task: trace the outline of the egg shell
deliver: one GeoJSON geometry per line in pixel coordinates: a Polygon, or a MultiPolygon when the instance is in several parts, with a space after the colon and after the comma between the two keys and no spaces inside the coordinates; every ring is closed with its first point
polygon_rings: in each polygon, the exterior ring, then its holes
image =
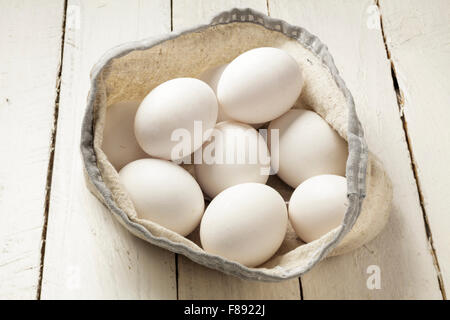
{"type": "Polygon", "coordinates": [[[235,58],[224,70],[217,86],[217,97],[222,108],[229,117],[238,121],[251,124],[267,122],[280,116],[291,108],[301,93],[303,82],[303,76],[300,68],[296,61],[287,53],[279,48],[263,47],[250,50],[235,58]]]}
{"type": "Polygon", "coordinates": [[[228,188],[215,197],[207,208],[201,222],[200,229],[200,239],[204,250],[210,253],[215,254],[240,263],[249,267],[257,266],[268,260],[278,249],[283,241],[287,228],[288,217],[285,202],[276,190],[264,184],[252,183],[245,183],[228,188]]]}
{"type": "Polygon", "coordinates": [[[103,150],[107,157],[109,162],[114,166],[116,170],[120,170],[125,165],[135,160],[148,157],[148,156],[139,145],[134,134],[134,121],[135,115],[140,103],[136,101],[122,101],[109,106],[106,111],[106,116],[103,134],[102,150],[103,150]]]}
{"type": "MultiPolygon", "coordinates": [[[[224,70],[228,64],[225,64],[214,67],[203,72],[198,78],[208,84],[213,90],[217,94],[217,86],[220,78],[224,70]]],[[[218,106],[218,112],[217,123],[224,121],[233,121],[233,119],[226,114],[220,104],[218,106]]],[[[255,123],[250,125],[256,129],[258,129],[266,123],[255,123]]]]}
{"type": "Polygon", "coordinates": [[[270,155],[265,140],[255,129],[248,125],[232,121],[227,121],[217,124],[211,140],[205,143],[196,153],[202,153],[197,157],[202,160],[200,164],[195,164],[195,176],[202,189],[208,196],[212,198],[227,188],[239,184],[249,182],[266,183],[269,174],[270,166],[270,155]],[[212,163],[207,157],[211,154],[217,157],[216,163],[212,163]],[[242,155],[244,161],[238,162],[238,155],[242,155]],[[227,162],[227,157],[232,157],[232,161],[227,162]]]}
{"type": "Polygon", "coordinates": [[[271,122],[268,128],[269,145],[273,153],[272,157],[272,161],[278,164],[278,176],[286,183],[295,189],[301,183],[311,177],[324,174],[332,174],[344,176],[348,154],[348,149],[346,141],[334,130],[315,112],[307,110],[292,109],[282,116],[271,122]],[[272,130],[279,129],[278,152],[272,141],[272,130]]]}
{"type": "Polygon", "coordinates": [[[143,100],[136,114],[135,123],[135,132],[136,138],[139,144],[145,152],[154,157],[172,160],[177,160],[187,156],[199,148],[208,137],[207,132],[210,132],[216,122],[218,110],[218,103],[214,92],[205,82],[192,78],[177,78],[165,82],[153,89],[143,100]],[[184,153],[179,152],[175,152],[177,146],[180,142],[171,138],[176,129],[185,129],[189,136],[190,141],[188,150],[184,153]],[[194,136],[195,121],[201,124],[201,131],[194,136]]]}
{"type": "Polygon", "coordinates": [[[149,220],[184,236],[192,232],[199,224],[204,211],[204,200],[202,192],[199,186],[193,177],[185,170],[179,166],[169,161],[157,159],[142,159],[127,164],[119,173],[120,181],[127,191],[133,203],[139,218],[149,220]]]}
{"type": "MultiPolygon", "coordinates": [[[[215,93],[217,92],[217,86],[220,78],[224,69],[226,68],[227,64],[223,64],[216,67],[211,68],[202,73],[198,78],[206,83],[212,88],[215,93]]],[[[220,122],[228,120],[232,120],[230,117],[225,114],[219,103],[218,109],[218,113],[217,122],[220,122]]]]}
{"type": "Polygon", "coordinates": [[[347,185],[345,177],[334,175],[321,175],[310,178],[297,187],[290,198],[288,209],[290,222],[297,235],[305,242],[310,242],[318,239],[341,224],[345,215],[347,208],[347,185]]]}

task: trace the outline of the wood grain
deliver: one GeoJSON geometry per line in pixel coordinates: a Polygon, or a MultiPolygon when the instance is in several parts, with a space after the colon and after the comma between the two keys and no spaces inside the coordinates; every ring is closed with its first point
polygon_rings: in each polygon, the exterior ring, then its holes
{"type": "Polygon", "coordinates": [[[170,31],[170,2],[164,0],[156,1],[115,1],[109,0],[81,1],[69,0],[67,8],[61,92],[50,207],[42,293],[42,299],[176,299],[176,284],[174,255],[136,238],[118,223],[108,211],[87,189],[84,181],[79,146],[81,123],[86,104],[86,99],[89,88],[89,73],[93,65],[106,50],[119,44],[170,31]]]}
{"type": "Polygon", "coordinates": [[[42,238],[46,197],[47,171],[50,156],[57,82],[61,55],[62,24],[64,13],[64,1],[40,1],[40,5],[33,5],[32,1],[14,1],[0,0],[0,191],[0,299],[36,299],[39,282],[42,238]]]}
{"type": "Polygon", "coordinates": [[[421,1],[381,1],[380,4],[387,45],[395,70],[401,96],[401,109],[405,126],[407,130],[411,152],[422,198],[422,202],[429,225],[433,243],[443,280],[443,291],[450,292],[450,182],[450,131],[448,127],[450,122],[450,83],[449,79],[450,63],[450,2],[445,0],[421,1]]]}
{"type": "Polygon", "coordinates": [[[374,1],[366,0],[353,0],[342,2],[324,0],[320,1],[309,0],[290,2],[288,7],[282,0],[269,0],[269,6],[271,15],[306,28],[320,38],[329,48],[339,70],[355,99],[358,114],[363,125],[369,149],[381,159],[393,183],[394,193],[394,201],[390,219],[386,228],[376,239],[358,250],[346,255],[325,260],[302,278],[304,299],[441,299],[437,278],[425,231],[424,223],[418,194],[396,98],[390,67],[390,62],[387,58],[380,25],[379,11],[374,1]],[[381,273],[381,288],[369,290],[366,283],[370,275],[366,272],[371,265],[379,266],[381,273]]]}
{"type": "MultiPolygon", "coordinates": [[[[184,257],[178,256],[178,293],[179,299],[300,299],[300,294],[299,281],[295,279],[279,283],[266,283],[242,280],[234,277],[228,276],[216,271],[205,268],[192,262],[184,257]]],[[[238,7],[242,8],[249,7],[267,14],[266,0],[238,1],[210,1],[206,0],[200,1],[173,0],[173,30],[178,30],[204,23],[208,23],[215,15],[223,11],[238,7]]]]}

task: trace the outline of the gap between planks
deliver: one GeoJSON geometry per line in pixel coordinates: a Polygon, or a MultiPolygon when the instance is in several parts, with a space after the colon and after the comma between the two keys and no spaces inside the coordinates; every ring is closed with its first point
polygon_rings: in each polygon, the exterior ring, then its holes
{"type": "Polygon", "coordinates": [[[170,21],[171,19],[170,24],[170,30],[172,33],[173,29],[173,0],[170,0],[170,21]]]}
{"type": "Polygon", "coordinates": [[[272,15],[270,13],[270,9],[269,0],[266,0],[267,14],[268,16],[272,15]]]}
{"type": "Polygon", "coordinates": [[[399,109],[399,114],[405,136],[406,143],[410,159],[410,163],[419,197],[419,201],[425,228],[426,235],[430,246],[430,250],[433,260],[439,286],[443,299],[446,300],[447,298],[438,260],[434,246],[432,234],[423,200],[423,196],[420,185],[420,182],[415,163],[414,155],[412,149],[410,138],[408,131],[407,122],[405,118],[403,110],[404,106],[404,95],[402,90],[399,85],[397,78],[397,74],[395,69],[395,65],[392,59],[388,44],[387,45],[386,37],[383,26],[383,20],[379,0],[375,0],[375,4],[378,8],[380,20],[380,24],[382,36],[385,47],[387,58],[390,62],[393,85],[397,98],[397,102],[399,109]]]}
{"type": "Polygon", "coordinates": [[[53,174],[53,170],[55,151],[59,110],[61,79],[63,63],[66,23],[67,7],[68,0],[64,0],[63,13],[63,18],[61,27],[62,29],[60,49],[60,58],[55,86],[56,93],[54,110],[53,125],[51,135],[49,160],[48,164],[46,182],[46,189],[44,207],[44,218],[41,239],[41,249],[40,266],[37,289],[36,296],[36,300],[41,300],[42,283],[44,267],[46,243],[48,219],[49,214],[51,189],[53,174]]]}

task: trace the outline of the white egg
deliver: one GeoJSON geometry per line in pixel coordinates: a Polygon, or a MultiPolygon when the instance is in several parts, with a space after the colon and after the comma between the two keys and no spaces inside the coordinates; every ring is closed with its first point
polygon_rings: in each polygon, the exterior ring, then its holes
{"type": "Polygon", "coordinates": [[[187,156],[199,148],[208,137],[209,133],[216,123],[218,108],[217,99],[212,89],[205,82],[191,78],[177,78],[160,84],[149,93],[142,102],[137,112],[135,120],[135,134],[139,144],[145,152],[154,157],[172,160],[177,160],[187,156]]]}
{"type": "MultiPolygon", "coordinates": [[[[224,70],[228,64],[224,64],[217,67],[212,68],[207,70],[200,75],[198,78],[208,84],[213,90],[217,95],[217,86],[220,78],[224,70]]],[[[219,104],[218,108],[218,112],[217,123],[224,121],[233,121],[233,119],[226,114],[220,104],[219,104]]],[[[256,129],[258,129],[266,123],[255,123],[250,125],[256,129]]]]}
{"type": "Polygon", "coordinates": [[[227,188],[239,184],[249,182],[266,183],[270,169],[270,155],[264,138],[253,128],[249,125],[231,121],[226,121],[217,124],[209,142],[205,143],[202,148],[197,151],[194,158],[202,160],[200,164],[195,163],[195,176],[202,189],[208,196],[212,198],[227,188]]]}
{"type": "Polygon", "coordinates": [[[133,101],[123,101],[109,106],[107,109],[103,135],[102,149],[108,158],[109,162],[114,166],[116,170],[120,170],[126,164],[135,160],[149,157],[141,148],[137,142],[134,133],[134,120],[136,112],[139,106],[139,102],[133,101]]]}
{"type": "Polygon", "coordinates": [[[133,203],[139,218],[149,220],[184,236],[192,232],[199,224],[204,211],[204,200],[202,192],[199,186],[193,177],[185,170],[179,166],[169,161],[157,159],[142,159],[130,163],[124,167],[119,173],[121,183],[127,191],[133,203]]]}
{"type": "Polygon", "coordinates": [[[228,188],[215,197],[207,208],[201,222],[200,229],[200,236],[202,247],[206,251],[240,263],[249,267],[258,266],[273,256],[280,246],[285,236],[288,218],[285,202],[279,193],[267,185],[255,183],[245,183],[228,188]]]}
{"type": "MultiPolygon", "coordinates": [[[[217,86],[220,78],[224,69],[226,68],[227,64],[224,64],[207,70],[201,74],[198,78],[206,83],[212,88],[215,93],[217,93],[217,86]]],[[[219,103],[217,122],[225,121],[227,120],[231,120],[231,118],[225,114],[219,103]]]]}
{"type": "Polygon", "coordinates": [[[310,178],[297,187],[290,199],[289,206],[289,219],[293,228],[298,236],[305,242],[310,242],[318,239],[341,224],[345,215],[347,208],[347,185],[346,180],[343,176],[329,175],[321,175],[310,178]]]}
{"type": "Polygon", "coordinates": [[[218,84],[217,91],[218,100],[225,113],[230,117],[238,121],[251,124],[267,122],[280,116],[291,108],[299,96],[303,85],[303,76],[300,68],[296,61],[288,54],[282,50],[275,48],[265,47],[250,50],[242,54],[232,61],[224,70],[218,84]]]}
{"type": "Polygon", "coordinates": [[[316,175],[327,174],[345,175],[346,162],[348,154],[347,142],[334,130],[315,112],[307,110],[292,109],[282,116],[271,122],[268,128],[269,145],[272,151],[272,161],[278,164],[278,176],[286,183],[294,188],[307,179],[316,175]],[[278,153],[276,146],[272,140],[273,136],[272,130],[278,129],[279,136],[278,143],[278,153]]]}

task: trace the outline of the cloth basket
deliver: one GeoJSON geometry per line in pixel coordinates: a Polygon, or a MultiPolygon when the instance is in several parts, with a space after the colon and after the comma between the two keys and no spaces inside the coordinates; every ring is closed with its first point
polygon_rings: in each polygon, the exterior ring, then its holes
{"type": "MultiPolygon", "coordinates": [[[[300,276],[309,270],[323,258],[348,252],[366,243],[375,237],[384,226],[388,218],[392,195],[391,183],[380,163],[368,152],[352,96],[341,77],[326,46],[316,37],[304,29],[270,17],[250,9],[235,9],[218,14],[210,23],[163,36],[125,44],[109,50],[94,67],[91,73],[91,86],[87,103],[87,108],[82,128],[81,150],[88,187],[121,223],[133,234],[155,245],[183,255],[200,264],[245,279],[269,281],[277,281],[300,276]],[[283,49],[293,57],[303,69],[305,84],[297,104],[307,105],[324,119],[348,142],[349,154],[346,169],[348,188],[348,207],[342,224],[319,239],[307,244],[302,243],[290,227],[280,249],[271,259],[259,267],[249,268],[238,263],[203,251],[198,242],[198,231],[186,238],[150,221],[139,219],[131,201],[119,181],[118,173],[109,162],[101,148],[106,106],[125,100],[142,100],[148,92],[161,83],[175,77],[196,77],[207,69],[230,61],[240,54],[253,48],[267,46],[283,49]]],[[[282,193],[293,192],[279,181],[272,185],[282,193]]]]}

